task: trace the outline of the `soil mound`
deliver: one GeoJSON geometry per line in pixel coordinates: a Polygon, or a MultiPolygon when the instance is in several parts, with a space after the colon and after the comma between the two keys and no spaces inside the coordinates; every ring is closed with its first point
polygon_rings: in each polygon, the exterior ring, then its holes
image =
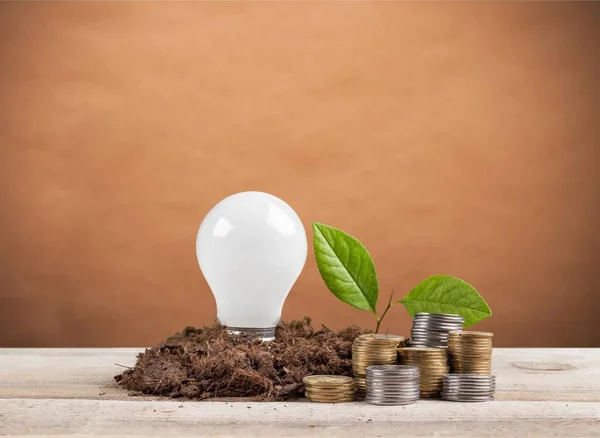
{"type": "Polygon", "coordinates": [[[223,327],[217,324],[202,328],[187,327],[181,332],[138,355],[136,366],[114,377],[126,389],[147,394],[171,397],[184,397],[198,399],[240,397],[266,401],[281,400],[302,396],[304,391],[302,377],[312,374],[352,375],[351,350],[353,340],[360,335],[371,331],[351,326],[336,333],[324,327],[316,332],[313,328],[309,317],[303,320],[279,324],[276,331],[276,339],[270,343],[247,337],[229,335],[223,327]]]}

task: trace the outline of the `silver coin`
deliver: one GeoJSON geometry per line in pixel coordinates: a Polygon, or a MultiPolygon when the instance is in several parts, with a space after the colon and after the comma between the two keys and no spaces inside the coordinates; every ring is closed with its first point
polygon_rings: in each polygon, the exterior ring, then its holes
{"type": "Polygon", "coordinates": [[[426,332],[433,331],[444,333],[447,337],[451,331],[453,332],[458,325],[439,324],[435,323],[416,323],[412,325],[411,330],[428,331],[426,332]]]}
{"type": "Polygon", "coordinates": [[[439,341],[440,340],[447,340],[448,336],[442,332],[429,331],[425,332],[423,331],[411,330],[411,339],[418,339],[435,340],[439,341]]]}
{"type": "Polygon", "coordinates": [[[444,383],[448,384],[449,385],[490,385],[495,384],[495,380],[479,380],[481,381],[474,380],[466,381],[468,380],[463,381],[453,380],[446,379],[444,374],[442,377],[444,379],[444,383]]]}
{"type": "Polygon", "coordinates": [[[456,394],[493,394],[496,392],[496,388],[474,388],[468,389],[462,388],[458,389],[443,387],[442,386],[441,390],[447,393],[456,394]]]}
{"type": "Polygon", "coordinates": [[[477,374],[467,373],[463,373],[465,374],[449,374],[445,376],[446,378],[450,379],[463,380],[467,380],[471,379],[476,380],[495,379],[497,377],[495,376],[485,376],[477,374]]]}
{"type": "Polygon", "coordinates": [[[419,399],[420,395],[419,394],[415,394],[410,396],[400,397],[388,397],[372,396],[368,394],[365,397],[366,400],[382,402],[400,402],[400,403],[419,399]]]}
{"type": "Polygon", "coordinates": [[[419,387],[419,383],[418,382],[414,382],[413,384],[401,386],[402,385],[390,386],[380,386],[368,384],[367,386],[367,390],[380,391],[412,391],[418,388],[419,387]]]}
{"type": "Polygon", "coordinates": [[[443,336],[444,338],[448,338],[448,332],[443,330],[435,330],[431,328],[427,327],[428,328],[413,327],[411,330],[411,334],[419,334],[427,336],[443,336]]]}
{"type": "Polygon", "coordinates": [[[419,395],[415,395],[408,397],[374,397],[368,394],[367,394],[365,398],[366,400],[370,401],[374,401],[381,402],[396,403],[400,402],[400,403],[419,399],[419,395]]]}
{"type": "Polygon", "coordinates": [[[444,383],[448,385],[459,386],[464,386],[462,385],[471,386],[484,386],[495,385],[495,381],[493,380],[483,380],[477,381],[473,380],[469,381],[463,381],[449,380],[442,376],[443,380],[444,378],[444,383]]]}
{"type": "MultiPolygon", "coordinates": [[[[418,388],[410,391],[381,391],[367,390],[366,394],[373,396],[382,397],[407,397],[418,396],[420,392],[418,388]]],[[[475,395],[485,395],[483,394],[472,394],[475,395]]]]}
{"type": "Polygon", "coordinates": [[[411,380],[419,378],[420,373],[408,374],[378,374],[368,373],[365,378],[366,379],[374,380],[379,381],[385,381],[389,379],[404,380],[411,380]]]}
{"type": "Polygon", "coordinates": [[[411,366],[411,368],[415,368],[414,370],[406,371],[392,371],[394,370],[386,371],[382,371],[368,369],[372,367],[367,367],[366,372],[367,376],[380,378],[385,377],[409,377],[418,376],[419,371],[418,367],[410,365],[405,366],[411,366]]]}
{"type": "Polygon", "coordinates": [[[410,387],[419,384],[419,378],[411,381],[401,381],[383,382],[379,382],[367,381],[367,387],[382,388],[410,387]]]}
{"type": "Polygon", "coordinates": [[[386,406],[395,406],[412,404],[417,402],[419,398],[417,398],[412,400],[398,401],[381,401],[369,399],[365,399],[365,402],[373,405],[386,406]]]}
{"type": "Polygon", "coordinates": [[[406,380],[419,379],[419,373],[406,374],[396,373],[371,373],[367,372],[365,379],[377,380],[384,381],[388,379],[406,380]]]}
{"type": "Polygon", "coordinates": [[[493,391],[486,392],[468,393],[461,392],[453,393],[455,392],[440,391],[443,392],[446,396],[451,397],[456,397],[460,398],[467,397],[487,397],[494,396],[495,392],[493,391]]]}
{"type": "Polygon", "coordinates": [[[443,385],[445,391],[486,391],[495,390],[495,386],[455,386],[443,385]]]}
{"type": "Polygon", "coordinates": [[[414,324],[411,329],[411,331],[419,331],[436,332],[443,333],[447,336],[449,336],[449,332],[454,331],[457,326],[447,325],[436,325],[428,324],[426,325],[421,323],[419,324],[414,324]]]}
{"type": "Polygon", "coordinates": [[[408,345],[411,347],[421,347],[438,348],[442,348],[446,346],[447,345],[443,343],[425,342],[410,342],[408,345]]]}
{"type": "Polygon", "coordinates": [[[415,318],[422,317],[426,317],[430,316],[435,317],[442,317],[459,318],[464,319],[461,315],[457,314],[441,313],[421,312],[416,312],[415,314],[415,318]]]}
{"type": "Polygon", "coordinates": [[[409,347],[426,348],[446,348],[448,344],[444,341],[429,339],[412,338],[408,345],[409,347]]]}
{"type": "Polygon", "coordinates": [[[495,376],[491,375],[486,375],[470,373],[469,374],[465,373],[461,373],[457,374],[447,374],[444,376],[446,380],[450,381],[463,382],[476,382],[495,381],[495,376]],[[464,376],[466,377],[459,377],[464,376]]]}
{"type": "Polygon", "coordinates": [[[419,318],[414,320],[413,321],[413,327],[417,325],[423,326],[428,325],[446,326],[453,327],[453,332],[461,331],[462,327],[462,322],[459,320],[453,320],[441,319],[443,320],[432,318],[419,318]]]}
{"type": "Polygon", "coordinates": [[[365,377],[366,378],[377,380],[394,379],[413,379],[418,378],[420,373],[416,371],[416,373],[407,374],[397,373],[367,373],[365,377]]]}
{"type": "Polygon", "coordinates": [[[483,402],[494,401],[494,397],[493,396],[471,397],[467,398],[461,397],[456,397],[448,396],[443,393],[441,395],[442,399],[449,401],[464,402],[483,402]]]}
{"type": "Polygon", "coordinates": [[[413,326],[411,329],[411,333],[417,333],[438,334],[444,335],[446,338],[450,338],[448,333],[451,329],[450,327],[446,328],[445,326],[424,326],[418,325],[420,326],[413,326]]]}
{"type": "Polygon", "coordinates": [[[461,328],[465,321],[464,317],[457,315],[439,314],[425,313],[416,313],[413,321],[432,321],[441,322],[460,323],[461,328]]]}
{"type": "Polygon", "coordinates": [[[415,367],[405,366],[407,365],[388,364],[390,365],[375,365],[367,367],[367,371],[377,372],[382,371],[393,372],[391,371],[400,372],[413,372],[416,370],[415,367]]]}

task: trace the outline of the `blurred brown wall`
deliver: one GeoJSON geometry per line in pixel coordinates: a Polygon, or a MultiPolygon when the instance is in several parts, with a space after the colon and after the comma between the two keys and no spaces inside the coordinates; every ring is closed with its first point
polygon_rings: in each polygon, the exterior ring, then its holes
{"type": "MultiPolygon", "coordinates": [[[[215,315],[214,300],[198,268],[194,248],[196,230],[206,212],[225,195],[244,190],[268,191],[291,203],[309,228],[312,219],[328,223],[357,236],[372,251],[380,277],[382,302],[393,288],[399,298],[428,275],[446,272],[474,283],[492,307],[494,316],[477,327],[496,332],[496,346],[600,346],[598,282],[600,239],[598,232],[600,119],[600,3],[282,3],[0,3],[0,194],[0,346],[147,346],[186,326],[212,322],[215,315]]],[[[334,329],[354,323],[373,327],[372,316],[339,303],[323,286],[312,256],[286,303],[284,319],[309,316],[334,329]]],[[[403,308],[392,309],[383,330],[407,334],[410,321],[403,308]]]]}

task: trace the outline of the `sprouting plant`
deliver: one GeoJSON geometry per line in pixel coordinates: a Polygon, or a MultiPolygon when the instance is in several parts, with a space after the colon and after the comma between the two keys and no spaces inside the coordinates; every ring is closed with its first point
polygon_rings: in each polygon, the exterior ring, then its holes
{"type": "Polygon", "coordinates": [[[440,275],[429,277],[411,290],[403,299],[393,302],[393,291],[383,312],[379,315],[376,308],[379,291],[379,284],[373,260],[368,251],[357,239],[338,229],[313,221],[313,243],[318,269],[328,289],[342,301],[356,308],[373,313],[377,320],[375,332],[378,332],[383,319],[392,306],[399,303],[403,304],[411,316],[418,312],[459,314],[465,318],[464,328],[492,315],[491,309],[474,287],[462,280],[452,276],[440,275]]]}

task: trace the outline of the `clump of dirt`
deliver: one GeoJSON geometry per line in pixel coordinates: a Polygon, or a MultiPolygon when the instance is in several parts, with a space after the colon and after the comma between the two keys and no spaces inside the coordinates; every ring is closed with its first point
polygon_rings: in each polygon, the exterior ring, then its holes
{"type": "Polygon", "coordinates": [[[306,375],[317,374],[352,375],[351,350],[353,340],[359,335],[370,332],[355,326],[351,326],[336,333],[326,328],[316,331],[312,327],[310,318],[278,324],[276,338],[273,342],[262,342],[255,338],[230,335],[225,328],[217,324],[202,328],[187,327],[181,332],[138,355],[136,366],[114,377],[126,389],[146,394],[173,397],[184,397],[197,399],[241,397],[264,401],[281,400],[302,396],[305,389],[301,379],[306,375]]]}

